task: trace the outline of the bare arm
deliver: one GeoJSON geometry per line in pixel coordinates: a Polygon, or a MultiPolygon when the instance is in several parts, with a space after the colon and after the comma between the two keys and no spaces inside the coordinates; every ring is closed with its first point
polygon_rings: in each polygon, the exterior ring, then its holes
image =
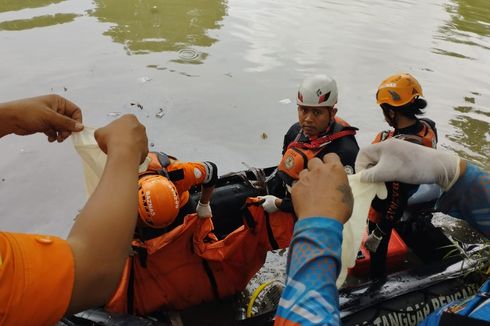
{"type": "Polygon", "coordinates": [[[106,303],[118,285],[123,266],[128,256],[128,252],[137,219],[137,188],[138,166],[147,153],[147,141],[145,129],[133,115],[126,115],[107,126],[97,130],[95,135],[99,145],[108,155],[107,162],[99,184],[81,212],[71,230],[67,240],[72,249],[75,262],[75,282],[68,313],[72,313],[106,303]]]}
{"type": "Polygon", "coordinates": [[[201,218],[211,217],[212,215],[210,204],[209,204],[212,196],[213,190],[214,192],[216,182],[218,178],[218,168],[214,163],[210,162],[203,162],[203,164],[206,168],[206,178],[205,182],[201,186],[201,195],[196,209],[197,215],[201,218]]]}
{"type": "Polygon", "coordinates": [[[70,136],[71,132],[83,130],[81,110],[75,104],[60,96],[56,95],[46,95],[42,96],[17,100],[12,102],[0,103],[0,137],[10,134],[27,135],[38,132],[42,132],[46,134],[50,142],[56,141],[61,142],[70,136]]]}
{"type": "Polygon", "coordinates": [[[206,186],[202,185],[201,188],[201,190],[200,203],[204,204],[208,204],[209,203],[213,192],[215,187],[213,186],[206,186]]]}

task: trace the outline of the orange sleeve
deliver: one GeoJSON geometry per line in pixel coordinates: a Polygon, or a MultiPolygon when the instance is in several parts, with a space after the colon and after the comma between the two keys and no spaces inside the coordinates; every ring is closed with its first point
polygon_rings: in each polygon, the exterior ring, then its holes
{"type": "Polygon", "coordinates": [[[65,314],[70,302],[74,281],[74,258],[70,247],[66,241],[53,236],[22,234],[0,232],[0,325],[53,325],[65,314]]]}
{"type": "Polygon", "coordinates": [[[178,180],[172,180],[176,187],[178,192],[182,193],[189,190],[192,186],[199,185],[203,183],[207,176],[207,172],[206,168],[203,163],[197,162],[188,162],[174,161],[167,167],[167,171],[170,172],[178,170],[182,170],[183,175],[182,179],[178,180]]]}

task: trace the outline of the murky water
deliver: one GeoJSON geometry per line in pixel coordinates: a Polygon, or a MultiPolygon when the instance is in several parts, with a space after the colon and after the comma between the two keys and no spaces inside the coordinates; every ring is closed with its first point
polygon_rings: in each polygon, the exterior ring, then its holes
{"type": "MultiPolygon", "coordinates": [[[[187,160],[212,160],[218,163],[222,173],[245,168],[245,164],[261,167],[273,165],[279,160],[283,134],[296,119],[294,100],[298,83],[308,74],[327,73],[336,78],[340,89],[339,114],[352,124],[361,128],[358,138],[361,146],[369,143],[377,132],[387,127],[374,101],[375,90],[382,79],[395,72],[407,71],[419,78],[429,104],[427,115],[437,121],[441,145],[490,169],[490,2],[486,0],[415,0],[301,1],[175,0],[171,1],[89,0],[2,0],[0,4],[0,101],[56,92],[74,101],[83,108],[85,124],[93,126],[104,125],[119,115],[130,112],[136,114],[147,127],[152,146],[187,160]]],[[[0,143],[0,228],[4,230],[43,232],[65,235],[84,200],[81,165],[69,141],[64,144],[48,144],[42,136],[19,137],[7,136],[0,143]]]]}

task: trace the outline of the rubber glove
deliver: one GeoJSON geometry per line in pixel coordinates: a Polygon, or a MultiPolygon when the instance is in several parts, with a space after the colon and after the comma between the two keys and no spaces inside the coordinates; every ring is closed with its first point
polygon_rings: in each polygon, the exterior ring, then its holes
{"type": "Polygon", "coordinates": [[[199,218],[207,218],[212,217],[212,213],[211,208],[209,203],[205,204],[203,204],[199,201],[197,206],[196,208],[196,212],[199,218]]]}
{"type": "Polygon", "coordinates": [[[405,141],[392,138],[391,139],[367,146],[359,151],[356,161],[355,166],[357,173],[361,172],[361,182],[385,182],[396,181],[411,184],[428,184],[435,183],[441,186],[445,192],[449,190],[459,177],[460,171],[460,158],[455,154],[447,151],[437,150],[405,141]]]}
{"type": "Polygon", "coordinates": [[[279,210],[275,203],[276,199],[278,199],[278,198],[272,195],[265,195],[267,196],[263,196],[257,197],[260,199],[265,201],[262,204],[262,206],[267,213],[271,213],[276,212],[279,210]]]}
{"type": "Polygon", "coordinates": [[[375,253],[377,250],[382,239],[384,235],[382,231],[378,228],[375,228],[369,235],[366,240],[364,244],[365,248],[369,250],[370,252],[375,253]]]}

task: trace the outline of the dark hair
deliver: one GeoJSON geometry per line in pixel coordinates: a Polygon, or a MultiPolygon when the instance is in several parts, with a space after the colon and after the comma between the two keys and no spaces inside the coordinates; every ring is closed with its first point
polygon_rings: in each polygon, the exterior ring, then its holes
{"type": "Polygon", "coordinates": [[[402,106],[393,106],[386,103],[384,103],[380,105],[383,110],[384,111],[388,110],[392,110],[400,113],[404,116],[408,118],[414,119],[417,115],[421,115],[424,114],[423,109],[427,107],[427,102],[424,98],[417,97],[413,102],[406,104],[402,106]]]}

